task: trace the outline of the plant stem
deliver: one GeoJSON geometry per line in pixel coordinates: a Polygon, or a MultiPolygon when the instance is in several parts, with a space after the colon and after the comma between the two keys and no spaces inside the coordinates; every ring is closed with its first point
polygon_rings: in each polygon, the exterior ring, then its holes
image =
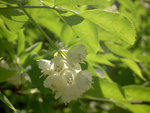
{"type": "Polygon", "coordinates": [[[4,7],[0,8],[1,9],[19,9],[24,8],[22,9],[27,8],[47,8],[54,9],[54,7],[46,6],[17,6],[13,7],[9,6],[10,7],[4,7]]]}
{"type": "Polygon", "coordinates": [[[80,98],[82,99],[89,100],[99,101],[110,102],[114,102],[114,100],[106,98],[101,98],[89,97],[85,98],[87,97],[82,98],[84,97],[80,98]]]}

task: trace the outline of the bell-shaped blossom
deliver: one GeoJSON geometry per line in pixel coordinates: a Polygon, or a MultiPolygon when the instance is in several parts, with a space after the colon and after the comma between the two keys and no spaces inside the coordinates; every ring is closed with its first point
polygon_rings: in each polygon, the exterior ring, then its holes
{"type": "Polygon", "coordinates": [[[65,65],[64,61],[61,57],[57,56],[55,56],[52,60],[52,65],[51,69],[55,72],[59,72],[58,73],[62,71],[65,67],[65,65]]]}
{"type": "Polygon", "coordinates": [[[82,45],[78,45],[73,47],[68,51],[67,56],[67,60],[73,64],[80,63],[82,63],[86,57],[87,53],[85,50],[85,47],[82,45]]]}
{"type": "Polygon", "coordinates": [[[61,100],[65,103],[69,103],[71,100],[79,98],[82,94],[83,93],[89,89],[90,89],[92,82],[92,75],[90,71],[88,70],[81,70],[81,67],[79,63],[82,63],[84,60],[87,54],[83,45],[77,45],[79,46],[75,46],[68,51],[67,56],[68,57],[63,58],[58,55],[58,52],[51,61],[45,60],[40,60],[39,67],[44,75],[48,75],[44,82],[44,87],[49,88],[54,92],[56,93],[55,98],[61,98],[61,100]]]}
{"type": "Polygon", "coordinates": [[[40,64],[39,62],[39,68],[40,68],[42,73],[44,74],[42,75],[46,75],[50,73],[51,67],[51,61],[43,59],[41,59],[39,60],[40,64]]]}
{"type": "Polygon", "coordinates": [[[61,79],[60,75],[56,74],[55,75],[51,75],[46,78],[44,82],[44,87],[49,88],[54,92],[55,91],[57,91],[62,90],[66,88],[66,84],[65,84],[63,80],[62,82],[62,77],[61,79]]]}
{"type": "Polygon", "coordinates": [[[69,101],[74,100],[80,97],[82,94],[81,90],[78,88],[76,84],[74,84],[67,87],[67,88],[62,91],[58,92],[57,91],[55,97],[57,100],[60,96],[62,101],[62,102],[66,103],[64,104],[71,102],[69,101]]]}
{"type": "Polygon", "coordinates": [[[88,70],[82,70],[84,71],[80,71],[77,75],[76,80],[77,86],[82,90],[80,91],[84,92],[89,89],[90,89],[92,82],[92,73],[88,70]]]}

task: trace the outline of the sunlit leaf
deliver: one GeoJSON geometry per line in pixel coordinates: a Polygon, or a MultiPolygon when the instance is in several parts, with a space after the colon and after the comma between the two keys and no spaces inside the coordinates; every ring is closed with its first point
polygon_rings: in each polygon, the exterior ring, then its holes
{"type": "Polygon", "coordinates": [[[113,66],[113,64],[108,60],[104,57],[102,56],[104,55],[98,55],[92,54],[88,54],[86,60],[89,62],[93,62],[97,63],[102,64],[113,66]]]}
{"type": "Polygon", "coordinates": [[[105,43],[106,47],[112,52],[115,54],[120,55],[118,56],[124,57],[137,61],[139,61],[136,57],[131,54],[133,53],[131,53],[126,49],[121,46],[117,45],[113,43],[105,43]]]}
{"type": "Polygon", "coordinates": [[[40,50],[42,46],[42,42],[38,42],[36,43],[25,50],[20,57],[20,62],[21,64],[24,63],[24,62],[27,58],[28,56],[34,54],[34,53],[38,53],[40,50]]]}
{"type": "Polygon", "coordinates": [[[62,28],[61,32],[61,36],[60,40],[65,44],[63,45],[68,45],[72,44],[75,40],[77,40],[75,33],[73,31],[70,26],[65,24],[62,28]]]}
{"type": "Polygon", "coordinates": [[[102,10],[88,10],[90,11],[86,11],[78,14],[81,16],[84,18],[85,18],[96,24],[105,30],[111,33],[115,36],[115,35],[125,42],[129,44],[134,44],[135,38],[135,32],[133,24],[132,24],[128,18],[123,15],[119,13],[115,13],[102,10]]]}
{"type": "Polygon", "coordinates": [[[23,15],[25,14],[21,11],[23,10],[13,9],[0,9],[0,16],[3,20],[4,22],[8,27],[11,31],[15,31],[16,33],[19,29],[23,28],[22,27],[28,19],[26,15],[23,15]]]}
{"type": "Polygon", "coordinates": [[[123,58],[120,60],[124,63],[132,70],[138,75],[138,77],[144,80],[146,80],[143,76],[141,72],[141,70],[138,65],[137,65],[135,61],[125,58],[123,58]]]}
{"type": "Polygon", "coordinates": [[[126,104],[127,110],[128,108],[131,112],[136,113],[149,113],[150,109],[150,106],[149,105],[139,104],[134,104],[136,105],[130,104],[126,104]]]}
{"type": "Polygon", "coordinates": [[[5,25],[5,24],[0,18],[0,36],[1,38],[5,38],[10,42],[11,42],[17,39],[17,34],[13,32],[10,31],[10,29],[9,31],[5,25]]]}
{"type": "Polygon", "coordinates": [[[111,33],[99,27],[98,30],[98,37],[100,41],[103,40],[101,41],[106,41],[111,42],[109,41],[114,42],[121,43],[124,41],[120,41],[122,40],[118,37],[114,35],[112,34],[114,33],[111,33]]]}
{"type": "Polygon", "coordinates": [[[70,15],[72,16],[64,17],[67,22],[72,28],[76,36],[80,38],[82,42],[85,46],[86,47],[88,52],[91,53],[95,53],[99,50],[100,50],[99,42],[98,37],[98,33],[97,29],[95,25],[89,21],[85,19],[80,17],[81,16],[74,15],[70,15]]]}
{"type": "Polygon", "coordinates": [[[19,34],[18,32],[18,44],[17,53],[19,56],[21,52],[22,53],[24,51],[25,45],[25,39],[24,35],[23,30],[20,30],[19,34]]]}
{"type": "Polygon", "coordinates": [[[150,93],[150,88],[148,88],[136,85],[131,85],[127,86],[123,87],[123,88],[125,92],[125,96],[126,94],[127,99],[134,101],[141,101],[142,103],[142,101],[146,102],[149,101],[150,103],[150,95],[149,97],[150,93]]]}

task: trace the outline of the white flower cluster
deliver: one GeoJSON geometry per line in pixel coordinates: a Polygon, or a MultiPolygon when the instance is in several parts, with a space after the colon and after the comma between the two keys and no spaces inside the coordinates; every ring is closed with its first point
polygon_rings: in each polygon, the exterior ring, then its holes
{"type": "Polygon", "coordinates": [[[83,93],[89,89],[90,89],[92,81],[92,75],[90,71],[88,70],[81,70],[80,64],[78,63],[83,63],[84,59],[86,58],[86,54],[87,54],[83,45],[79,45],[72,47],[68,52],[66,58],[63,58],[57,55],[55,55],[53,59],[51,61],[42,59],[40,60],[39,67],[44,75],[48,75],[44,82],[44,86],[47,88],[49,88],[54,92],[56,93],[55,97],[57,100],[60,96],[61,98],[61,100],[65,103],[69,103],[71,100],[76,99],[82,95],[82,93],[83,93]]]}

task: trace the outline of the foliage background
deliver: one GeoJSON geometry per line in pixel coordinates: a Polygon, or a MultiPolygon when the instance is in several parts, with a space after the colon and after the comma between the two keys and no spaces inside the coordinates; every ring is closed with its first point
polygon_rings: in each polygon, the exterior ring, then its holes
{"type": "Polygon", "coordinates": [[[7,113],[15,112],[24,113],[121,113],[149,113],[150,109],[150,48],[150,0],[0,0],[0,92],[0,113],[7,113]],[[85,64],[82,64],[82,68],[88,68],[93,74],[93,83],[92,88],[88,91],[80,98],[69,103],[70,104],[65,105],[58,100],[54,100],[54,95],[50,90],[43,87],[43,83],[44,77],[40,77],[41,73],[38,67],[37,59],[45,58],[49,60],[53,58],[53,54],[61,48],[68,49],[77,44],[84,44],[88,53],[85,64]]]}

